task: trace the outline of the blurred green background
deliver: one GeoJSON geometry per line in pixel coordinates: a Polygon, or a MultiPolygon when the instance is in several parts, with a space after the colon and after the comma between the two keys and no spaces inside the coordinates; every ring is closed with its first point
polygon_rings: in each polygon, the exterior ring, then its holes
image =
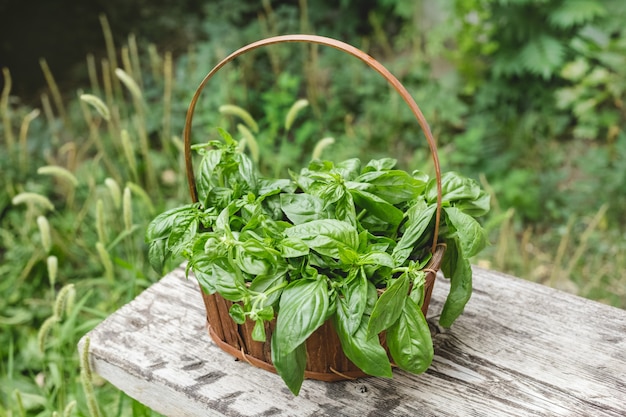
{"type": "MultiPolygon", "coordinates": [[[[180,140],[187,105],[198,83],[218,60],[240,46],[267,36],[291,33],[312,33],[338,38],[361,48],[385,64],[406,86],[423,110],[437,139],[443,170],[456,170],[477,179],[492,196],[492,212],[485,222],[492,244],[473,263],[626,309],[626,245],[623,218],[626,201],[626,145],[624,101],[626,94],[626,3],[621,0],[479,0],[405,1],[399,0],[281,1],[222,0],[96,1],[56,0],[33,2],[0,2],[0,145],[0,353],[0,416],[61,415],[151,416],[156,414],[102,381],[81,376],[77,339],[160,277],[149,268],[143,236],[148,221],[161,210],[188,202],[180,140]]],[[[336,141],[324,149],[323,156],[330,159],[396,157],[404,169],[431,169],[429,153],[411,113],[378,75],[358,61],[329,48],[294,44],[277,46],[242,57],[224,69],[205,90],[194,119],[194,138],[204,142],[220,125],[241,136],[249,133],[237,127],[243,120],[219,109],[227,103],[246,109],[257,122],[262,171],[269,175],[285,174],[286,169],[303,165],[320,139],[332,136],[336,141]],[[299,98],[309,101],[289,131],[284,128],[286,113],[299,98]]]]}

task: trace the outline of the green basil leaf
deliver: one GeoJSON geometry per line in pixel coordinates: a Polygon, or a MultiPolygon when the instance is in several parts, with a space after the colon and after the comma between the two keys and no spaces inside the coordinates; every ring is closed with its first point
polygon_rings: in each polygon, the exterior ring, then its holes
{"type": "Polygon", "coordinates": [[[276,336],[274,332],[271,342],[271,352],[272,362],[278,374],[283,380],[292,393],[297,396],[299,392],[304,379],[304,374],[306,366],[306,351],[305,342],[288,352],[284,352],[279,345],[276,336]]]}
{"type": "Polygon", "coordinates": [[[238,165],[238,171],[239,175],[250,191],[256,195],[258,189],[256,171],[255,173],[254,165],[251,159],[245,154],[237,153],[234,158],[238,165]]]}
{"type": "Polygon", "coordinates": [[[352,180],[358,176],[361,168],[361,161],[357,158],[353,158],[351,159],[347,159],[335,165],[335,171],[339,173],[344,180],[352,180]]]}
{"type": "Polygon", "coordinates": [[[257,319],[260,319],[266,321],[271,321],[274,317],[274,311],[273,307],[268,305],[269,306],[266,306],[260,310],[256,311],[256,315],[257,319]]]}
{"type": "Polygon", "coordinates": [[[431,336],[427,321],[419,307],[410,298],[405,301],[403,310],[398,319],[392,326],[387,329],[387,343],[391,355],[396,365],[406,371],[418,374],[423,372],[429,367],[432,362],[434,354],[431,336]]]}
{"type": "Polygon", "coordinates": [[[245,314],[243,308],[240,304],[236,303],[232,304],[229,310],[229,314],[234,321],[238,324],[244,324],[246,320],[245,314]]]}
{"type": "Polygon", "coordinates": [[[403,219],[403,212],[390,203],[374,194],[369,192],[356,189],[351,189],[350,192],[351,193],[355,203],[358,207],[366,210],[370,213],[382,220],[394,226],[399,225],[403,219]]]}
{"type": "Polygon", "coordinates": [[[291,258],[305,256],[309,254],[309,249],[308,245],[301,240],[297,238],[284,238],[279,245],[281,253],[284,258],[291,258]]]}
{"type": "Polygon", "coordinates": [[[303,343],[315,330],[323,324],[329,304],[329,297],[326,278],[321,275],[315,280],[304,279],[294,281],[283,290],[280,300],[275,331],[273,337],[281,352],[287,354],[303,343]]]}
{"type": "MultiPolygon", "coordinates": [[[[392,251],[392,255],[397,265],[402,265],[410,255],[414,248],[416,243],[421,239],[435,216],[436,205],[432,204],[423,209],[418,211],[413,215],[409,215],[408,221],[405,225],[404,233],[392,251]]],[[[412,208],[408,210],[413,210],[413,206],[412,208]]]]}
{"type": "Polygon", "coordinates": [[[270,273],[275,264],[277,265],[277,259],[262,243],[254,239],[250,239],[237,246],[236,249],[235,264],[243,271],[252,275],[264,275],[270,273]]]}
{"type": "Polygon", "coordinates": [[[213,266],[214,258],[201,253],[194,256],[189,263],[188,268],[192,270],[198,282],[205,292],[209,294],[214,294],[217,290],[217,278],[213,273],[213,266]]]}
{"type": "Polygon", "coordinates": [[[370,265],[385,266],[390,268],[394,268],[396,266],[392,256],[385,252],[379,251],[372,251],[361,256],[359,260],[359,265],[370,265]]]}
{"type": "Polygon", "coordinates": [[[366,191],[376,195],[386,201],[392,204],[397,204],[417,198],[426,187],[425,183],[413,177],[405,171],[397,170],[391,170],[389,171],[374,171],[365,173],[358,177],[355,181],[369,184],[366,191]]]}
{"type": "Polygon", "coordinates": [[[466,214],[476,218],[482,216],[486,214],[490,211],[490,195],[485,192],[481,190],[480,195],[476,199],[472,200],[462,200],[455,203],[454,206],[459,209],[466,214]]]}
{"type": "Polygon", "coordinates": [[[324,209],[326,209],[336,202],[343,198],[346,193],[346,188],[344,184],[340,182],[336,182],[316,182],[309,188],[309,192],[317,196],[323,200],[324,204],[324,209]]]}
{"type": "Polygon", "coordinates": [[[234,197],[234,193],[232,189],[224,187],[214,187],[210,189],[204,200],[204,206],[209,207],[214,207],[220,209],[224,208],[230,204],[234,197]]]}
{"type": "Polygon", "coordinates": [[[333,317],[333,324],[345,354],[348,358],[364,372],[374,376],[392,378],[392,373],[391,366],[386,351],[381,345],[378,337],[367,338],[367,325],[369,318],[368,312],[372,311],[373,307],[376,302],[377,296],[376,290],[373,284],[367,283],[368,293],[366,309],[356,330],[352,333],[348,330],[351,325],[349,317],[345,314],[345,310],[338,307],[336,313],[333,317]]]}
{"type": "Polygon", "coordinates": [[[368,288],[368,282],[366,277],[362,268],[353,269],[354,278],[345,285],[340,288],[341,296],[337,298],[339,302],[338,309],[342,310],[342,314],[345,318],[344,322],[345,329],[349,335],[353,335],[360,326],[367,302],[368,288]]]}
{"type": "Polygon", "coordinates": [[[391,326],[398,318],[403,310],[405,301],[408,295],[409,281],[407,274],[403,274],[396,279],[392,280],[384,292],[380,296],[375,304],[368,323],[367,332],[368,337],[374,337],[391,326]]]}
{"type": "Polygon", "coordinates": [[[224,258],[217,258],[211,264],[211,274],[215,284],[215,289],[226,299],[232,301],[240,301],[248,294],[248,290],[245,284],[245,281],[240,272],[238,273],[234,269],[228,260],[224,258]]]}
{"type": "Polygon", "coordinates": [[[166,251],[166,239],[162,238],[160,239],[152,240],[149,244],[149,253],[148,251],[149,262],[154,271],[160,274],[163,272],[165,262],[169,256],[169,252],[166,251]]]}
{"type": "Polygon", "coordinates": [[[384,171],[391,170],[397,165],[397,160],[392,158],[384,158],[380,159],[376,159],[369,161],[365,168],[364,168],[363,172],[378,171],[384,171]]]}
{"type": "MultiPolygon", "coordinates": [[[[285,283],[287,271],[286,267],[278,269],[276,273],[272,275],[261,275],[254,278],[249,287],[250,291],[262,293],[273,288],[280,287],[285,283]]],[[[272,292],[265,300],[263,304],[263,307],[274,305],[278,300],[282,292],[280,289],[272,292]]]]}
{"type": "Polygon", "coordinates": [[[345,192],[335,203],[335,219],[348,223],[354,227],[356,227],[357,222],[356,219],[356,214],[353,197],[349,192],[345,192]]]}
{"type": "Polygon", "coordinates": [[[349,224],[335,219],[324,219],[309,222],[294,226],[285,230],[286,236],[290,238],[297,238],[304,242],[309,248],[314,250],[323,255],[329,256],[338,259],[339,257],[338,246],[344,245],[348,247],[357,250],[359,241],[357,230],[349,224]]]}
{"type": "Polygon", "coordinates": [[[220,162],[222,157],[222,149],[210,149],[205,151],[198,168],[198,173],[196,183],[199,201],[203,203],[203,206],[209,207],[206,203],[209,193],[213,187],[219,185],[219,174],[215,171],[220,162]]]}
{"type": "Polygon", "coordinates": [[[321,219],[328,218],[328,214],[324,209],[324,201],[313,195],[302,193],[297,194],[280,194],[280,200],[281,208],[289,220],[294,224],[300,224],[321,219]]]}
{"type": "Polygon", "coordinates": [[[146,231],[145,240],[148,243],[157,239],[168,238],[174,228],[178,227],[179,221],[199,216],[198,204],[190,204],[168,210],[160,214],[153,219],[148,226],[146,231]]]}
{"type": "Polygon", "coordinates": [[[480,224],[471,216],[464,213],[456,207],[445,207],[444,210],[448,222],[454,229],[458,238],[462,255],[466,258],[470,258],[480,252],[487,244],[487,238],[486,233],[480,224]]]}
{"type": "Polygon", "coordinates": [[[417,271],[409,271],[409,277],[412,282],[411,289],[409,296],[417,305],[421,308],[423,304],[425,295],[425,282],[426,272],[419,270],[417,271]]]}
{"type": "Polygon", "coordinates": [[[439,322],[442,327],[450,327],[457,317],[462,313],[467,302],[471,296],[472,290],[472,273],[471,266],[468,259],[464,257],[462,253],[459,249],[459,244],[457,239],[450,239],[446,242],[447,246],[441,265],[441,269],[445,276],[450,277],[450,290],[443,307],[439,322]]]}
{"type": "Polygon", "coordinates": [[[347,266],[358,265],[360,257],[358,253],[353,249],[343,246],[339,246],[338,249],[339,255],[339,259],[341,263],[347,266]]]}
{"type": "Polygon", "coordinates": [[[274,195],[284,191],[285,192],[291,193],[295,192],[295,184],[291,180],[287,179],[261,178],[257,179],[258,188],[258,192],[259,198],[263,199],[268,196],[274,195]]]}
{"type": "Polygon", "coordinates": [[[266,340],[265,323],[263,320],[257,320],[256,322],[255,320],[255,325],[251,334],[253,340],[260,342],[265,342],[266,340]]]}
{"type": "MultiPolygon", "coordinates": [[[[481,194],[481,188],[475,180],[465,177],[455,172],[450,171],[443,174],[442,177],[442,202],[452,202],[460,200],[477,200],[481,194]]],[[[437,199],[437,191],[435,179],[432,179],[428,184],[426,191],[426,198],[429,203],[435,203],[437,199]]]]}

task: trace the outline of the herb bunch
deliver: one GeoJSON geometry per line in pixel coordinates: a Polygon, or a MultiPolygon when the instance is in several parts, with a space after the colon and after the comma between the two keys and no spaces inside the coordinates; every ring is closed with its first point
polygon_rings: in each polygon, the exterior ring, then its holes
{"type": "MultiPolygon", "coordinates": [[[[235,322],[242,324],[248,319],[254,321],[253,340],[266,341],[266,322],[277,319],[271,339],[272,363],[291,391],[297,395],[303,380],[306,361],[305,340],[327,320],[332,320],[346,356],[366,374],[384,377],[392,377],[390,360],[377,335],[385,330],[388,348],[394,363],[402,369],[415,373],[425,372],[433,359],[433,347],[428,325],[420,308],[424,302],[425,266],[430,259],[437,203],[436,181],[420,171],[409,173],[395,168],[396,160],[389,158],[372,160],[365,164],[355,158],[338,163],[316,160],[288,179],[265,178],[258,173],[253,163],[228,133],[220,129],[223,140],[193,147],[201,156],[197,179],[198,202],[169,210],[156,217],[146,230],[150,262],[160,272],[168,258],[187,259],[187,273],[191,269],[205,292],[217,293],[233,303],[229,313],[235,322]],[[380,297],[377,290],[385,288],[380,297]]],[[[449,171],[442,176],[442,212],[438,240],[447,246],[441,266],[442,273],[451,279],[451,288],[440,318],[440,325],[449,327],[462,311],[471,294],[471,270],[469,260],[486,245],[486,234],[476,218],[488,213],[489,197],[475,181],[449,171]]]]}

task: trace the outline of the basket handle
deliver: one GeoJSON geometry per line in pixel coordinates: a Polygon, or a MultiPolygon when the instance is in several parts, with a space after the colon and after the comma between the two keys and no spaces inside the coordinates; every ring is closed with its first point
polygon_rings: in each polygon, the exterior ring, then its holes
{"type": "Polygon", "coordinates": [[[217,64],[204,78],[194,93],[187,112],[184,130],[184,153],[189,190],[191,198],[194,203],[198,201],[195,177],[193,170],[191,152],[191,130],[193,116],[197,102],[202,91],[210,79],[224,66],[239,56],[245,53],[261,47],[275,44],[293,42],[300,42],[316,44],[332,47],[355,57],[359,59],[383,76],[388,83],[397,91],[412,111],[427,139],[435,169],[437,185],[437,202],[432,252],[434,252],[437,245],[438,232],[441,215],[442,197],[441,172],[436,143],[430,129],[420,108],[400,81],[381,64],[366,53],[344,42],[331,38],[314,35],[300,34],[293,34],[266,38],[247,45],[233,52],[217,64]]]}

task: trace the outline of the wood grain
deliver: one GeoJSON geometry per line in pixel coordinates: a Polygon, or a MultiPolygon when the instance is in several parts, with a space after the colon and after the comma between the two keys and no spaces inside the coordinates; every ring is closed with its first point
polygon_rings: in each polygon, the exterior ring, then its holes
{"type": "Polygon", "coordinates": [[[626,311],[491,271],[474,267],[474,293],[464,313],[450,329],[442,329],[436,323],[448,286],[448,281],[438,277],[432,299],[429,320],[434,337],[435,358],[431,368],[424,374],[415,376],[395,369],[393,379],[367,378],[344,382],[305,381],[299,397],[291,395],[278,376],[235,360],[214,345],[206,332],[204,306],[196,282],[185,279],[183,269],[175,270],[107,319],[87,335],[90,339],[90,359],[93,370],[122,390],[160,413],[170,416],[459,416],[471,415],[558,416],[626,416],[626,311]]]}

